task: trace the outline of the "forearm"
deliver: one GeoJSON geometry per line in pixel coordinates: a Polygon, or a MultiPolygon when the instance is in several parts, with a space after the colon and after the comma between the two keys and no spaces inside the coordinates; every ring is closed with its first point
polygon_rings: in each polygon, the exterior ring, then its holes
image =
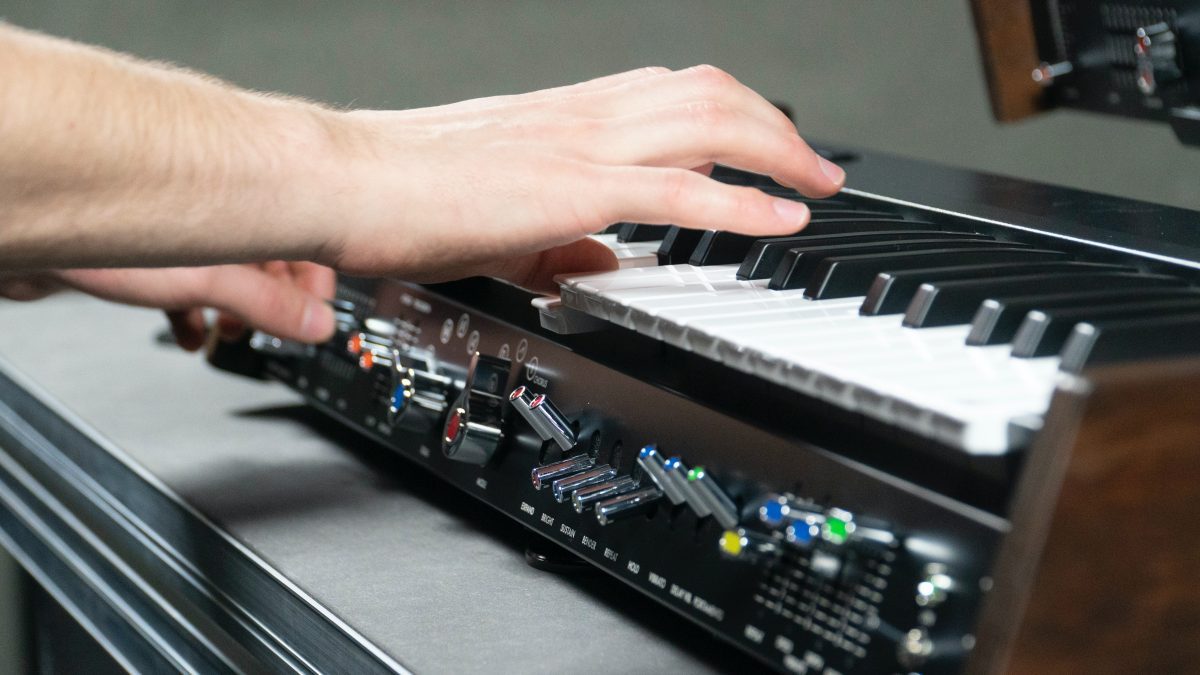
{"type": "Polygon", "coordinates": [[[327,192],[338,175],[331,162],[339,143],[338,115],[309,103],[254,94],[187,71],[137,61],[113,53],[0,25],[0,196],[0,270],[43,269],[58,267],[197,264],[269,259],[319,259],[328,241],[318,187],[327,192]]]}

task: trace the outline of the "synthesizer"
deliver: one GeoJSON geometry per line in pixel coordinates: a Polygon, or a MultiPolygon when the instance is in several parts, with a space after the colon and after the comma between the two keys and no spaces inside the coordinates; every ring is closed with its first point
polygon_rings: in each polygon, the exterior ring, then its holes
{"type": "MultiPolygon", "coordinates": [[[[343,278],[337,294],[338,335],[326,345],[298,345],[260,334],[213,352],[213,359],[265,374],[297,390],[309,403],[669,608],[778,672],[825,674],[998,670],[1007,656],[1002,645],[981,662],[980,628],[990,595],[1005,571],[997,567],[1004,545],[1023,535],[1013,520],[1031,452],[1056,422],[1051,401],[1083,386],[1093,368],[1187,356],[1200,350],[1200,241],[1193,212],[957,170],[881,155],[843,153],[850,186],[831,199],[811,202],[812,223],[791,237],[759,238],[624,222],[597,236],[620,258],[620,270],[560,277],[561,297],[541,297],[482,278],[437,285],[343,278]]],[[[803,199],[759,176],[718,168],[715,178],[803,199]]]]}

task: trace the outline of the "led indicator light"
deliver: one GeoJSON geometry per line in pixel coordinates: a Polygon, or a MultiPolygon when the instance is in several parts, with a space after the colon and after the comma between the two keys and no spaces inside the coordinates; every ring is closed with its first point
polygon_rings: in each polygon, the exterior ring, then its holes
{"type": "Polygon", "coordinates": [[[719,547],[722,552],[728,555],[735,557],[740,556],[746,543],[745,538],[735,531],[729,530],[723,533],[719,540],[719,547]]]}
{"type": "Polygon", "coordinates": [[[856,528],[852,514],[840,509],[830,509],[825,518],[821,530],[822,538],[829,542],[838,545],[844,544],[856,528]]]}
{"type": "Polygon", "coordinates": [[[356,334],[348,339],[347,344],[347,350],[352,354],[358,355],[361,351],[362,345],[361,335],[356,334]]]}
{"type": "Polygon", "coordinates": [[[847,535],[847,523],[841,519],[835,518],[827,518],[825,525],[826,530],[825,537],[833,543],[840,544],[845,542],[847,535]]]}
{"type": "Polygon", "coordinates": [[[671,471],[675,470],[679,468],[681,464],[681,459],[676,456],[668,459],[664,464],[664,469],[667,471],[671,471]]]}
{"type": "Polygon", "coordinates": [[[772,500],[765,503],[760,509],[760,519],[765,523],[769,525],[776,526],[782,523],[787,510],[786,506],[779,500],[772,500]]]}
{"type": "Polygon", "coordinates": [[[362,352],[359,358],[359,366],[364,370],[370,370],[374,365],[374,353],[370,350],[362,352]]]}
{"type": "Polygon", "coordinates": [[[688,481],[693,482],[697,481],[703,478],[705,474],[705,470],[703,466],[699,466],[693,468],[688,471],[687,478],[688,481]]]}
{"type": "Polygon", "coordinates": [[[788,526],[786,533],[788,540],[795,544],[806,545],[810,544],[817,535],[819,531],[817,525],[804,521],[798,521],[788,526]]]}
{"type": "Polygon", "coordinates": [[[656,451],[656,446],[652,445],[645,445],[640,451],[639,455],[642,459],[648,457],[656,451]]]}

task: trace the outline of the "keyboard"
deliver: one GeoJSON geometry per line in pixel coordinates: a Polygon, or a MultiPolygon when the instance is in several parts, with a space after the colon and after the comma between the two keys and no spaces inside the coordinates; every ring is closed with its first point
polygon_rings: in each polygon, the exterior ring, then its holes
{"type": "MultiPolygon", "coordinates": [[[[1076,589],[1081,561],[1117,561],[1102,569],[1137,569],[1139,549],[1104,527],[1115,514],[1154,531],[1157,509],[1131,501],[1134,487],[1153,495],[1176,484],[1148,471],[1188,464],[1177,460],[1137,464],[1142,456],[1171,457],[1156,440],[1160,410],[1190,406],[1187,395],[1171,395],[1115,430],[1101,424],[1137,407],[1110,387],[1115,372],[1187,380],[1175,365],[1200,351],[1200,218],[1193,212],[930,165],[880,154],[843,152],[850,187],[828,200],[810,200],[811,225],[791,236],[760,238],[625,222],[593,237],[615,252],[618,270],[561,276],[558,297],[539,297],[505,283],[479,278],[425,286],[396,281],[341,278],[334,304],[339,332],[329,343],[309,347],[257,333],[241,344],[218,343],[210,359],[221,367],[281,381],[317,409],[448,484],[510,516],[555,550],[636,588],[674,613],[739,651],[747,669],[765,667],[782,673],[998,672],[1014,657],[1037,658],[1024,635],[1072,636],[1085,649],[1098,626],[1084,623],[1042,631],[1045,618],[1096,595],[1076,589]],[[1094,531],[1098,542],[1048,555],[1050,569],[1073,583],[1034,583],[1045,569],[1036,552],[1094,531]],[[1088,412],[1093,388],[1123,407],[1088,412]],[[1107,469],[1119,455],[1120,481],[1107,469]]],[[[1173,413],[1161,437],[1181,448],[1200,447],[1200,432],[1184,423],[1200,414],[1173,413]]],[[[714,177],[793,199],[803,198],[758,176],[718,167],[714,177]]],[[[1109,613],[1104,624],[1123,634],[1142,625],[1169,626],[1174,614],[1165,612],[1122,621],[1109,613]]],[[[1189,537],[1155,538],[1154,551],[1177,556],[1189,537]]],[[[1109,575],[1104,592],[1137,593],[1109,575]]],[[[629,671],[653,671],[653,665],[613,661],[629,671]]],[[[1174,383],[1163,392],[1200,388],[1174,383]]]]}
{"type": "MultiPolygon", "coordinates": [[[[1199,326],[1200,290],[1190,285],[1188,274],[1155,272],[1137,258],[1117,259],[1106,249],[1088,250],[1053,236],[1038,237],[1023,229],[908,206],[903,208],[861,192],[848,192],[828,202],[804,199],[813,210],[811,225],[790,237],[756,238],[722,232],[689,232],[673,227],[621,224],[594,238],[612,246],[622,265],[618,271],[561,277],[561,305],[797,391],[974,454],[1003,454],[1026,446],[1036,432],[1062,373],[1077,374],[1088,364],[1190,352],[1195,348],[1173,332],[1199,326]]],[[[755,185],[785,198],[803,199],[764,178],[723,169],[717,177],[732,183],[755,185]]]]}

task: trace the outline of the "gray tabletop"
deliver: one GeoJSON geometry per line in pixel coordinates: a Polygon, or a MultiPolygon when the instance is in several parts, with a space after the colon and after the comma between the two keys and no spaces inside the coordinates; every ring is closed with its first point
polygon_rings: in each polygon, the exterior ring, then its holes
{"type": "Polygon", "coordinates": [[[525,535],[518,526],[424,472],[325,421],[280,385],[247,380],[213,371],[198,357],[153,341],[166,324],[158,312],[120,307],[68,293],[32,304],[0,302],[0,357],[88,423],[173,492],[254,553],[318,604],[404,667],[423,673],[519,672],[712,672],[735,663],[716,640],[604,575],[559,576],[530,568],[524,560],[525,535]]]}

